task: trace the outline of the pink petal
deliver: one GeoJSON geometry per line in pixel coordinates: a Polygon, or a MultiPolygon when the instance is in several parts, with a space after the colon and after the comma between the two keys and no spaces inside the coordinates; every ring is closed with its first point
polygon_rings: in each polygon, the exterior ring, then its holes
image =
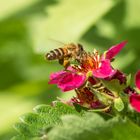
{"type": "Polygon", "coordinates": [[[71,66],[70,66],[66,69],[69,71],[77,73],[75,72],[77,72],[76,69],[75,69],[71,66]]]}
{"type": "Polygon", "coordinates": [[[57,84],[61,79],[61,78],[69,72],[75,72],[76,74],[76,70],[74,69],[70,66],[66,69],[69,71],[61,71],[53,73],[50,75],[50,79],[49,84],[57,84]]]}
{"type": "Polygon", "coordinates": [[[60,79],[62,80],[58,83],[58,87],[62,89],[62,91],[68,91],[73,89],[78,88],[82,85],[84,84],[86,77],[85,75],[79,75],[75,73],[69,73],[69,74],[64,76],[63,79],[60,79]]]}
{"type": "Polygon", "coordinates": [[[53,73],[50,75],[50,79],[49,84],[57,84],[60,89],[61,87],[62,91],[68,91],[79,87],[83,84],[84,84],[86,77],[85,75],[80,75],[74,72],[70,71],[61,71],[59,72],[53,73]]]}
{"type": "Polygon", "coordinates": [[[106,57],[104,58],[109,59],[110,59],[110,60],[116,56],[123,48],[127,42],[128,41],[124,41],[116,45],[111,47],[106,53],[106,57]]]}
{"type": "Polygon", "coordinates": [[[140,112],[140,95],[138,94],[132,94],[130,97],[130,103],[133,108],[138,112],[140,112]]]}
{"type": "Polygon", "coordinates": [[[122,83],[126,84],[126,75],[122,72],[118,70],[117,69],[115,74],[111,76],[106,78],[107,79],[104,79],[109,81],[114,79],[118,79],[120,83],[120,84],[124,84],[122,83]]]}
{"type": "Polygon", "coordinates": [[[49,84],[56,84],[60,81],[62,77],[66,72],[65,71],[61,71],[59,72],[53,73],[50,75],[50,79],[49,84]]]}
{"type": "Polygon", "coordinates": [[[102,61],[101,62],[101,67],[99,69],[93,70],[92,74],[93,72],[93,76],[97,77],[98,78],[106,78],[115,74],[117,72],[113,69],[112,68],[110,62],[111,61],[107,59],[102,61]]]}
{"type": "Polygon", "coordinates": [[[139,88],[140,90],[140,70],[136,73],[135,78],[135,83],[138,89],[139,88]]]}

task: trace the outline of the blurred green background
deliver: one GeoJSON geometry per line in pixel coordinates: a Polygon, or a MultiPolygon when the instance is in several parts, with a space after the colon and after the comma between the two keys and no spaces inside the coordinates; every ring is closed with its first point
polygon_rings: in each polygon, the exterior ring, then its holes
{"type": "Polygon", "coordinates": [[[67,93],[63,93],[54,85],[48,85],[49,74],[62,68],[55,62],[46,62],[43,55],[48,51],[57,47],[60,47],[60,44],[50,39],[58,40],[65,43],[74,42],[79,42],[84,45],[86,50],[91,51],[95,48],[103,52],[112,45],[124,40],[128,40],[128,44],[118,56],[115,62],[113,63],[114,67],[121,69],[125,72],[134,74],[140,67],[139,59],[140,57],[140,20],[139,16],[140,10],[140,0],[5,0],[1,0],[0,3],[0,140],[9,140],[14,134],[13,124],[17,121],[19,116],[27,112],[31,111],[33,107],[39,104],[50,104],[51,101],[55,100],[57,96],[67,98],[72,95],[72,92],[67,93]]]}

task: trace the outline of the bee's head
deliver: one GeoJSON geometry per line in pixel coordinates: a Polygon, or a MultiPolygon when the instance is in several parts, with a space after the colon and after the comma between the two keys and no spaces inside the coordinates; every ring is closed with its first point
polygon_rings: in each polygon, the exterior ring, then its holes
{"type": "Polygon", "coordinates": [[[82,45],[78,43],[79,50],[82,51],[84,50],[82,45]]]}

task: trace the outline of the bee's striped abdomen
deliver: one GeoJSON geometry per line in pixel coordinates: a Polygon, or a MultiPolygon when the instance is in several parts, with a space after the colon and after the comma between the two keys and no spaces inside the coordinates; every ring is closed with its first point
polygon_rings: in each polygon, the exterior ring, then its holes
{"type": "Polygon", "coordinates": [[[63,49],[64,48],[57,48],[59,49],[55,49],[46,54],[46,59],[48,60],[52,60],[59,59],[63,58],[65,53],[63,49]]]}

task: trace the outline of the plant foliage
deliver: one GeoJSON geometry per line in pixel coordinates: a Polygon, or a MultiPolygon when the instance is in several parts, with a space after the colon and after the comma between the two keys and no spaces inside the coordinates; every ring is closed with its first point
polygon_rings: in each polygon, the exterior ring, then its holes
{"type": "Polygon", "coordinates": [[[16,139],[20,139],[22,138],[23,140],[26,139],[36,138],[36,137],[41,139],[46,133],[46,132],[50,130],[53,126],[62,124],[62,122],[60,118],[62,115],[71,114],[75,114],[80,115],[75,109],[71,107],[60,102],[56,102],[54,106],[46,105],[40,105],[36,106],[33,110],[35,111],[32,113],[28,113],[20,117],[21,122],[16,123],[14,127],[19,133],[19,135],[18,136],[13,138],[14,140],[16,139]]]}
{"type": "Polygon", "coordinates": [[[105,120],[101,115],[91,112],[82,113],[82,114],[75,111],[75,109],[57,101],[55,106],[44,105],[40,105],[34,108],[34,113],[30,113],[26,114],[21,117],[20,118],[21,122],[17,123],[15,126],[16,130],[18,131],[18,135],[12,138],[12,140],[79,140],[77,139],[84,140],[120,140],[124,139],[131,140],[139,140],[140,134],[140,127],[127,118],[122,118],[119,116],[115,117],[105,120]]]}

